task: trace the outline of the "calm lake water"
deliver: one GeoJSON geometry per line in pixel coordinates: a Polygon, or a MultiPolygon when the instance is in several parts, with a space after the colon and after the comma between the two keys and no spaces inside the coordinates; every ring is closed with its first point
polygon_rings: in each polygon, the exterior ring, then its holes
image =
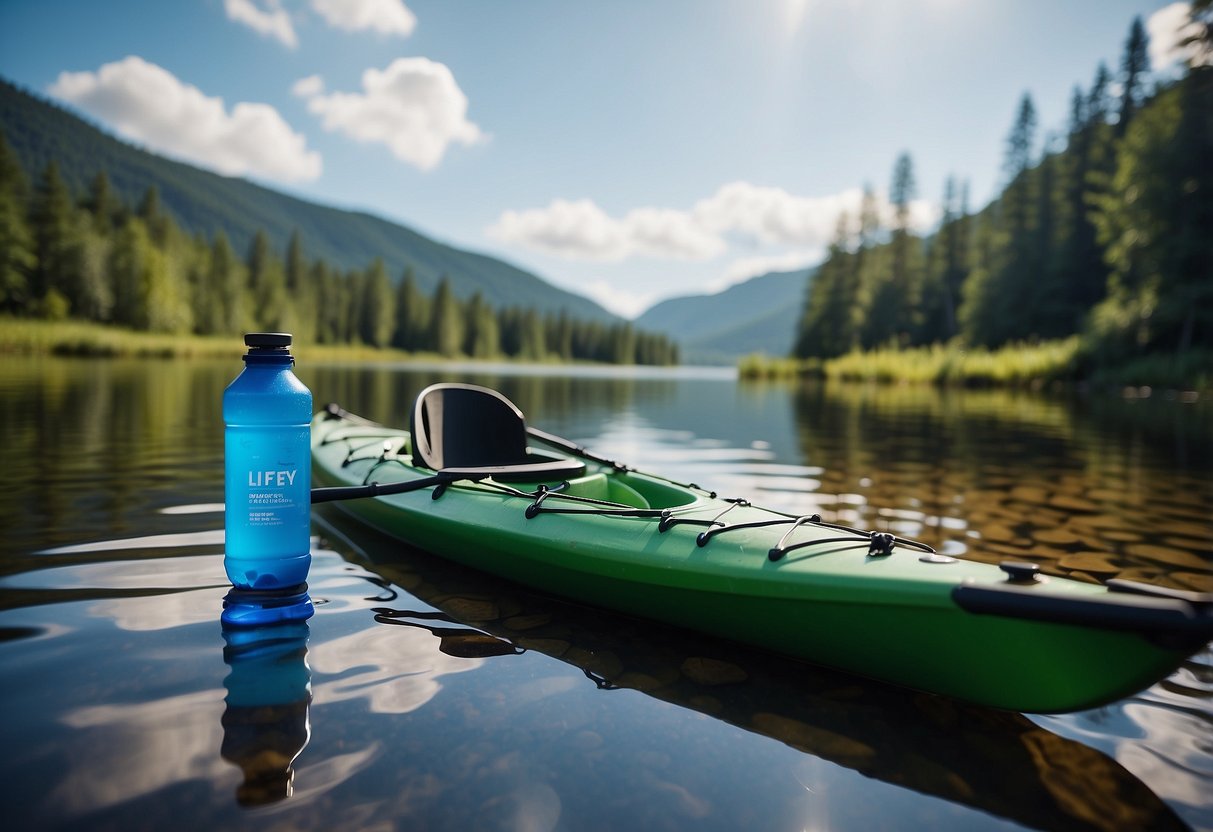
{"type": "MultiPolygon", "coordinates": [[[[1168,679],[1136,696],[1095,711],[1047,717],[992,711],[763,655],[660,626],[560,603],[411,550],[350,523],[331,505],[315,512],[311,591],[317,612],[307,623],[244,634],[223,631],[221,392],[239,363],[7,358],[0,362],[0,433],[7,487],[0,491],[0,722],[9,752],[0,764],[0,807],[8,829],[435,829],[450,830],[1213,829],[1213,651],[1204,650],[1168,679]]],[[[717,371],[631,373],[304,365],[298,371],[320,404],[332,400],[376,420],[403,424],[414,393],[435,380],[468,380],[502,389],[539,426],[641,467],[768,505],[919,538],[945,552],[984,560],[1031,559],[1048,572],[1098,581],[1116,576],[1213,592],[1213,406],[1179,397],[1065,396],[894,388],[750,385],[717,371]]]]}

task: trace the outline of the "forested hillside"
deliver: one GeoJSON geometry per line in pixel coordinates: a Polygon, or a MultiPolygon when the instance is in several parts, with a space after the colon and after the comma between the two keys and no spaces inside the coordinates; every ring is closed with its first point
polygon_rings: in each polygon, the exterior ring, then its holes
{"type": "Polygon", "coordinates": [[[449,249],[389,223],[303,203],[239,180],[228,180],[121,145],[70,116],[7,88],[0,146],[0,313],[49,320],[77,319],[160,333],[233,334],[256,329],[292,331],[301,343],[357,343],[453,357],[582,360],[615,363],[669,364],[678,362],[678,347],[664,336],[638,331],[585,299],[564,293],[530,275],[485,257],[449,249]],[[296,228],[280,250],[265,228],[239,226],[253,216],[232,203],[251,193],[277,227],[296,218],[335,216],[383,231],[382,237],[362,235],[366,258],[353,268],[315,254],[313,241],[296,228]],[[34,177],[4,136],[19,135],[49,161],[34,177]],[[463,270],[424,280],[424,263],[438,262],[490,264],[483,272],[463,270]],[[75,188],[59,166],[61,156],[78,176],[88,157],[94,172],[84,188],[75,188]],[[384,252],[422,252],[394,274],[384,252]],[[55,130],[8,120],[15,115],[63,121],[55,130]],[[169,211],[161,195],[160,180],[177,195],[179,211],[169,211]],[[127,189],[118,189],[105,165],[114,161],[127,189]],[[137,201],[126,198],[132,182],[148,182],[137,201]],[[180,213],[195,217],[192,228],[177,219],[180,213]],[[11,106],[14,96],[28,100],[15,110],[11,106]],[[232,223],[242,231],[231,235],[224,229],[232,223]],[[423,259],[437,250],[440,260],[423,259]],[[490,285],[478,280],[489,273],[490,285]]]}
{"type": "Polygon", "coordinates": [[[501,307],[512,305],[609,323],[619,320],[589,299],[558,289],[535,275],[494,258],[444,245],[408,228],[365,213],[345,211],[300,200],[238,178],[225,177],[143,151],[114,138],[55,105],[27,94],[0,78],[0,133],[6,138],[28,180],[34,183],[53,160],[70,193],[84,193],[99,172],[106,172],[111,193],[121,202],[136,205],[151,186],[157,188],[161,209],[187,233],[212,237],[221,231],[236,251],[247,252],[259,231],[276,250],[285,252],[293,235],[299,234],[310,257],[323,260],[336,270],[362,269],[378,256],[394,282],[409,267],[421,291],[432,294],[445,275],[457,297],[467,300],[478,291],[486,302],[501,307]]]}
{"type": "MultiPolygon", "coordinates": [[[[1213,350],[1213,65],[1190,66],[1177,78],[1157,79],[1150,77],[1146,33],[1139,18],[1131,27],[1118,73],[1099,66],[1089,89],[1074,88],[1068,125],[1040,139],[1033,98],[1022,96],[1007,141],[1002,194],[981,212],[971,212],[965,183],[948,179],[940,227],[928,240],[910,229],[908,207],[917,189],[910,155],[897,159],[890,194],[895,216],[887,227],[880,221],[870,192],[858,216],[841,215],[828,255],[811,285],[793,349],[798,357],[830,358],[856,350],[953,342],[985,348],[1081,335],[1088,359],[1097,363],[1127,362],[1148,355],[1213,350]]],[[[1206,47],[1210,47],[1210,2],[1194,4],[1206,47]]]]}

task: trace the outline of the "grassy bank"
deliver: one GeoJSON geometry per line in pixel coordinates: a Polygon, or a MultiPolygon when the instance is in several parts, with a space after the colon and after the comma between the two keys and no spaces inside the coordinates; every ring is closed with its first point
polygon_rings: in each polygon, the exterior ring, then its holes
{"type": "MultiPolygon", "coordinates": [[[[80,321],[53,322],[0,317],[0,355],[47,355],[103,357],[222,358],[236,359],[245,352],[242,338],[238,336],[208,336],[147,333],[80,321]]],[[[392,349],[381,349],[360,345],[297,345],[293,351],[300,358],[309,361],[395,361],[437,357],[429,354],[414,354],[392,349]]]]}
{"type": "Polygon", "coordinates": [[[1156,355],[1103,367],[1088,353],[1078,335],[1064,340],[1008,346],[999,350],[967,349],[958,345],[936,346],[901,350],[884,349],[867,352],[855,351],[833,359],[797,359],[748,356],[738,365],[741,377],[751,379],[782,379],[807,377],[861,382],[933,384],[943,386],[995,387],[1038,387],[1085,383],[1101,386],[1144,386],[1188,390],[1213,390],[1213,354],[1194,350],[1183,356],[1156,355]]]}

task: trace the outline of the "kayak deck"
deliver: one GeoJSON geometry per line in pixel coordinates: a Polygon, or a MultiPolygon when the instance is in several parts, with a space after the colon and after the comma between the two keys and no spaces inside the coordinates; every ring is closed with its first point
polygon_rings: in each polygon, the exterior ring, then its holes
{"type": "MultiPolygon", "coordinates": [[[[1149,597],[1059,578],[1044,578],[991,564],[939,556],[924,544],[761,508],[588,455],[580,475],[557,481],[519,483],[487,477],[473,481],[454,479],[417,491],[349,500],[341,508],[384,532],[445,557],[557,595],[688,628],[890,682],[1014,710],[1052,712],[1092,707],[1127,696],[1163,677],[1213,635],[1213,618],[1203,600],[1149,597]]],[[[347,414],[321,413],[313,423],[314,480],[319,486],[406,485],[436,474],[414,463],[410,432],[368,423],[347,414]]]]}

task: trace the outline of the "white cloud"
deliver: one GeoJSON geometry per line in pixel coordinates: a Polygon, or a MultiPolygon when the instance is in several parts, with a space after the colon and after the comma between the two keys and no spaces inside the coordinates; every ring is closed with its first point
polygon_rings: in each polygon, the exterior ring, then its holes
{"type": "Polygon", "coordinates": [[[1190,61],[1196,65],[1209,65],[1213,60],[1213,54],[1196,45],[1182,45],[1180,41],[1200,30],[1190,19],[1190,3],[1176,2],[1158,10],[1148,18],[1146,25],[1149,41],[1149,56],[1151,68],[1154,72],[1162,72],[1170,69],[1177,64],[1190,61]]]}
{"type": "Polygon", "coordinates": [[[114,128],[117,132],[156,151],[208,167],[226,175],[249,175],[286,182],[315,180],[322,173],[321,155],[307,149],[305,137],[292,129],[272,106],[260,103],[239,102],[228,113],[222,98],[205,96],[197,87],[184,83],[163,68],[133,55],[101,67],[95,72],[62,72],[50,89],[50,94],[74,105],[114,128]]]}
{"type": "Polygon", "coordinates": [[[251,0],[224,0],[224,8],[229,19],[248,26],[263,36],[274,38],[293,50],[299,45],[290,16],[281,6],[280,0],[265,0],[266,9],[261,7],[251,0]]]}
{"type": "Polygon", "coordinates": [[[628,254],[628,245],[620,222],[611,218],[589,199],[570,201],[556,199],[546,208],[521,211],[507,210],[488,231],[489,235],[505,242],[519,243],[544,252],[570,258],[611,261],[623,259],[628,254]]]}
{"type": "Polygon", "coordinates": [[[691,216],[683,212],[671,209],[651,208],[640,208],[627,213],[622,222],[633,250],[638,253],[656,257],[696,260],[710,259],[724,252],[726,246],[719,236],[704,228],[691,216]]]}
{"type": "Polygon", "coordinates": [[[520,211],[506,211],[488,231],[492,237],[507,242],[519,243],[535,249],[567,258],[607,261],[618,261],[634,255],[691,260],[709,259],[723,252],[725,247],[721,238],[698,225],[689,214],[671,209],[637,208],[620,219],[610,217],[589,199],[571,201],[556,199],[545,208],[520,211]]]}
{"type": "Polygon", "coordinates": [[[312,7],[332,26],[348,31],[372,30],[385,35],[410,36],[416,25],[416,16],[399,0],[313,0],[312,7]]]}
{"type": "Polygon", "coordinates": [[[821,197],[799,197],[775,187],[753,185],[747,182],[733,182],[723,186],[712,196],[695,204],[693,214],[702,225],[720,232],[733,231],[748,235],[762,242],[792,245],[822,245],[828,240],[841,210],[856,211],[863,196],[858,189],[851,189],[838,194],[821,197]]]}
{"type": "MultiPolygon", "coordinates": [[[[726,235],[740,235],[761,245],[796,246],[800,252],[774,255],[776,264],[794,263],[793,269],[814,260],[832,238],[840,211],[858,214],[863,194],[858,188],[822,197],[798,197],[778,188],[735,182],[721,187],[715,194],[696,203],[690,211],[654,207],[636,208],[620,218],[609,216],[591,200],[554,200],[545,208],[505,212],[486,232],[496,239],[572,259],[616,261],[639,255],[665,259],[709,260],[727,251],[726,235]]],[[[938,210],[925,200],[910,204],[910,224],[917,232],[927,231],[938,219],[938,210]]],[[[882,196],[877,196],[877,210],[886,226],[892,223],[893,209],[882,196]]]]}
{"type": "Polygon", "coordinates": [[[298,97],[309,98],[323,93],[324,89],[324,82],[320,75],[311,75],[297,81],[292,87],[292,94],[298,97]]]}
{"type": "MultiPolygon", "coordinates": [[[[855,187],[836,194],[819,197],[803,197],[790,194],[781,188],[754,185],[746,182],[734,182],[721,187],[713,196],[696,203],[693,212],[698,221],[706,227],[717,231],[742,233],[762,243],[824,248],[834,234],[839,214],[845,211],[854,217],[858,215],[863,197],[861,190],[855,187]]],[[[920,233],[928,231],[938,220],[939,210],[926,200],[913,200],[909,206],[911,228],[920,233]]],[[[877,193],[876,209],[882,223],[887,227],[893,224],[894,211],[884,194],[877,193]]]]}
{"type": "Polygon", "coordinates": [[[401,160],[425,170],[433,169],[441,160],[448,146],[455,142],[468,145],[487,139],[478,126],[467,119],[468,100],[445,65],[420,57],[397,59],[384,70],[368,69],[362,74],[362,92],[322,93],[323,83],[317,75],[295,84],[295,91],[307,98],[309,111],[321,117],[326,130],[340,132],[358,141],[383,143],[401,160]]]}

